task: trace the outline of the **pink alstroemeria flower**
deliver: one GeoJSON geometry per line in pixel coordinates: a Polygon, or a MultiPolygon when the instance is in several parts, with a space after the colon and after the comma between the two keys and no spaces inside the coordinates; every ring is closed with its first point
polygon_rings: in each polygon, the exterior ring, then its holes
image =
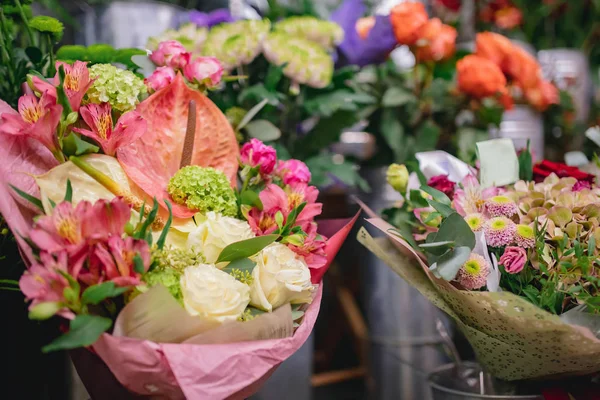
{"type": "Polygon", "coordinates": [[[317,188],[313,186],[309,186],[304,183],[297,183],[286,186],[285,191],[287,193],[288,201],[288,212],[290,212],[302,203],[307,203],[300,214],[298,216],[295,224],[301,226],[303,230],[307,230],[309,225],[313,222],[315,217],[321,214],[322,210],[322,204],[316,202],[319,192],[317,188]]]}
{"type": "Polygon", "coordinates": [[[309,224],[306,230],[307,235],[304,239],[304,242],[302,246],[297,246],[289,244],[288,247],[297,254],[303,257],[309,268],[319,268],[327,263],[327,255],[325,251],[326,241],[327,239],[317,233],[317,224],[313,222],[314,223],[309,224]]]}
{"type": "Polygon", "coordinates": [[[111,107],[109,103],[103,103],[101,104],[89,104],[81,108],[80,111],[82,117],[91,130],[76,128],[73,129],[74,131],[91,138],[100,144],[105,154],[114,156],[118,148],[126,146],[135,141],[145,133],[147,125],[142,116],[136,111],[132,111],[122,114],[113,130],[113,122],[111,114],[111,107]]]}
{"type": "Polygon", "coordinates": [[[106,281],[112,281],[118,286],[134,286],[140,284],[141,280],[141,274],[135,271],[135,264],[134,259],[137,254],[140,257],[145,271],[149,269],[151,262],[150,250],[147,242],[143,240],[137,240],[130,237],[124,239],[118,236],[112,236],[107,243],[103,243],[96,245],[91,257],[89,270],[82,271],[80,278],[85,284],[92,285],[106,281]]]}
{"type": "MultiPolygon", "coordinates": [[[[57,72],[61,66],[64,68],[65,76],[63,87],[72,110],[78,111],[84,96],[95,79],[90,79],[87,62],[77,61],[72,65],[59,61],[55,64],[57,72]]],[[[36,76],[31,76],[32,85],[35,91],[40,93],[49,92],[56,98],[56,86],[58,86],[60,81],[58,71],[55,77],[46,81],[36,76]]]]}
{"type": "MultiPolygon", "coordinates": [[[[47,253],[43,252],[40,255],[41,263],[33,264],[21,277],[19,281],[19,286],[26,298],[32,302],[29,308],[31,309],[39,303],[50,302],[64,302],[64,289],[70,286],[68,282],[58,271],[67,272],[67,256],[66,252],[60,252],[56,258],[47,253]]],[[[72,317],[73,313],[64,307],[58,314],[66,318],[72,317]]]]}
{"type": "Polygon", "coordinates": [[[62,107],[56,103],[56,97],[52,96],[49,92],[45,92],[39,100],[35,95],[25,95],[20,98],[18,102],[18,113],[14,112],[6,112],[0,115],[0,134],[21,135],[28,136],[40,142],[46,147],[58,158],[60,151],[56,130],[61,118],[62,111],[62,107]]]}
{"type": "Polygon", "coordinates": [[[455,191],[453,201],[453,205],[457,212],[463,217],[469,214],[483,212],[484,204],[486,199],[496,196],[504,192],[502,188],[493,187],[481,189],[478,181],[476,177],[472,175],[467,175],[462,181],[460,186],[455,191]]]}

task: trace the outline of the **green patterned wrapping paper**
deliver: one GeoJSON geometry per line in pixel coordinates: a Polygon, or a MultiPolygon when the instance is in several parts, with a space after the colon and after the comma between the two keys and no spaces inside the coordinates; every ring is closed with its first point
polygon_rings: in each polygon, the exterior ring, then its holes
{"type": "Polygon", "coordinates": [[[587,328],[566,324],[557,316],[540,309],[527,301],[509,292],[471,292],[458,290],[447,282],[436,278],[428,272],[427,266],[403,240],[389,234],[387,229],[381,229],[386,223],[380,220],[370,220],[391,239],[371,237],[364,227],[358,232],[358,241],[383,261],[402,278],[426,297],[436,306],[453,318],[474,349],[478,359],[490,373],[504,380],[536,379],[572,375],[585,375],[600,371],[600,341],[587,328]]]}

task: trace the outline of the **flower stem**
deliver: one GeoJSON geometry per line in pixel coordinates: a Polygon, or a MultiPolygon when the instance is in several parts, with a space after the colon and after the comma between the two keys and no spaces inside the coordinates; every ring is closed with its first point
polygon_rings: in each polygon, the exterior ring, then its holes
{"type": "Polygon", "coordinates": [[[26,29],[28,35],[30,40],[30,45],[34,46],[35,45],[37,44],[33,32],[28,23],[28,20],[26,16],[22,6],[20,0],[15,0],[16,7],[18,8],[20,16],[26,29]]]}
{"type": "Polygon", "coordinates": [[[48,72],[47,76],[54,76],[55,72],[55,61],[53,41],[52,34],[45,34],[47,41],[48,49],[49,61],[49,65],[48,72]]]}

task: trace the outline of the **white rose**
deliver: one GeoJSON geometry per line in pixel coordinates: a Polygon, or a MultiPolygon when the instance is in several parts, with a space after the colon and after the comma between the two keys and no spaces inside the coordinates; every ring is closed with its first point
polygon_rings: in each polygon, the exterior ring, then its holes
{"type": "Polygon", "coordinates": [[[250,294],[250,304],[256,307],[267,311],[271,311],[286,303],[299,304],[312,302],[312,293],[316,287],[311,282],[310,270],[304,260],[297,255],[285,245],[278,243],[273,243],[262,250],[253,260],[257,263],[253,271],[253,279],[250,294]]]}
{"type": "Polygon", "coordinates": [[[227,246],[233,243],[251,238],[255,236],[247,222],[239,220],[235,218],[223,216],[214,212],[209,212],[197,221],[198,225],[196,229],[189,233],[187,241],[187,247],[195,249],[203,254],[207,263],[215,263],[222,250],[227,246]]]}
{"type": "Polygon", "coordinates": [[[238,281],[232,276],[218,269],[212,264],[199,264],[201,265],[187,267],[180,279],[184,306],[190,315],[197,316],[210,321],[224,322],[237,319],[245,310],[250,300],[249,294],[250,290],[249,286],[238,281]]]}

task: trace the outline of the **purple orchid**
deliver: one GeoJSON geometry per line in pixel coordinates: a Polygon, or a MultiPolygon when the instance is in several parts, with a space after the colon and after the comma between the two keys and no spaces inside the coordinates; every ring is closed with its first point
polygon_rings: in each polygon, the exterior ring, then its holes
{"type": "Polygon", "coordinates": [[[379,63],[385,60],[387,56],[396,46],[397,42],[388,16],[379,15],[375,16],[375,24],[370,31],[365,39],[362,39],[357,31],[356,26],[357,21],[365,14],[367,8],[364,4],[362,0],[345,0],[331,16],[330,20],[340,25],[345,30],[345,36],[344,41],[340,44],[339,49],[341,56],[339,61],[346,64],[362,66],[379,63]]]}

